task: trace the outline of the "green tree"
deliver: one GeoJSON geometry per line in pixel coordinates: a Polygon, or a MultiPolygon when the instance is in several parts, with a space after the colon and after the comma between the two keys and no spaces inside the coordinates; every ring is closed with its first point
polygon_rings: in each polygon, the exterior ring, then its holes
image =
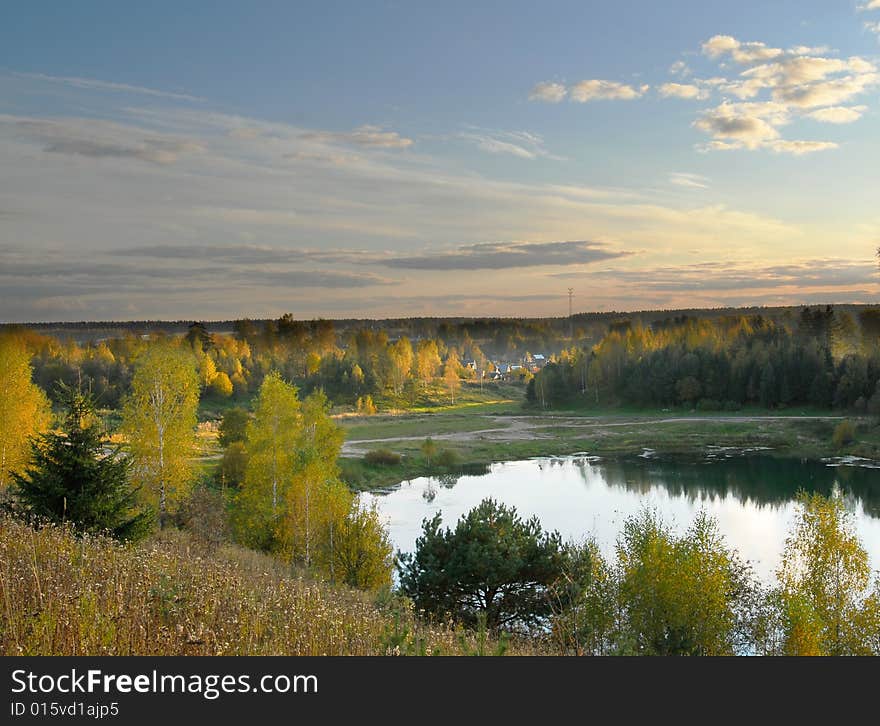
{"type": "Polygon", "coordinates": [[[281,512],[281,505],[292,478],[300,427],[300,405],[296,386],[284,381],[276,370],[265,377],[259,391],[253,419],[247,424],[247,435],[249,456],[243,484],[237,499],[235,523],[237,533],[244,544],[263,549],[272,549],[275,544],[275,531],[281,512]]]}
{"type": "Polygon", "coordinates": [[[386,530],[382,524],[375,506],[369,507],[360,505],[357,501],[353,501],[344,517],[330,522],[326,536],[322,540],[320,553],[322,569],[334,581],[342,582],[354,588],[365,590],[379,590],[390,587],[393,564],[393,549],[386,530]]]}
{"type": "Polygon", "coordinates": [[[245,444],[241,441],[233,441],[225,450],[221,461],[220,470],[220,478],[222,486],[230,486],[236,488],[240,487],[244,481],[247,469],[248,460],[249,458],[245,444]]]}
{"type": "Polygon", "coordinates": [[[127,437],[132,459],[132,474],[135,481],[144,488],[157,503],[160,527],[164,527],[170,503],[181,501],[187,494],[193,479],[192,461],[195,445],[196,414],[199,397],[199,383],[192,354],[165,342],[154,344],[138,359],[133,377],[131,393],[124,403],[122,429],[127,437]]]}
{"type": "Polygon", "coordinates": [[[441,513],[423,521],[423,533],[417,540],[415,552],[399,555],[400,590],[414,601],[416,608],[439,617],[449,615],[473,628],[483,616],[489,630],[536,625],[546,622],[552,611],[549,590],[563,574],[566,554],[559,534],[544,532],[536,517],[524,522],[513,508],[488,499],[460,518],[454,530],[441,530],[441,513]]]}
{"type": "Polygon", "coordinates": [[[867,654],[871,652],[870,643],[877,643],[880,636],[877,626],[877,594],[871,590],[871,573],[867,554],[854,531],[851,519],[840,496],[830,498],[802,493],[799,498],[800,515],[786,542],[781,565],[777,573],[779,589],[777,594],[781,610],[781,651],[790,655],[846,655],[867,654]]]}
{"type": "Polygon", "coordinates": [[[247,440],[247,428],[250,417],[246,409],[238,407],[231,408],[224,412],[219,428],[219,442],[222,447],[226,448],[235,442],[243,442],[247,440]]]}
{"type": "Polygon", "coordinates": [[[343,430],[329,417],[329,403],[323,392],[319,390],[307,397],[303,402],[296,432],[295,455],[290,483],[286,491],[285,512],[280,522],[278,535],[283,552],[291,559],[310,567],[317,547],[332,523],[345,516],[351,502],[347,489],[340,480],[337,462],[344,437],[343,430]]]}
{"type": "Polygon", "coordinates": [[[627,520],[617,547],[620,607],[622,618],[619,646],[625,652],[631,648],[634,653],[648,655],[733,655],[742,646],[753,589],[749,570],[723,542],[714,520],[703,514],[699,515],[689,530],[681,537],[676,537],[653,512],[647,511],[627,520]]]}
{"type": "Polygon", "coordinates": [[[24,512],[29,516],[54,522],[71,522],[78,530],[93,533],[107,533],[121,540],[136,539],[146,534],[152,522],[151,513],[137,507],[137,491],[129,482],[129,462],[117,449],[105,454],[105,436],[96,416],[93,400],[79,392],[69,389],[62,394],[65,410],[60,431],[43,434],[32,442],[32,462],[23,473],[14,473],[13,496],[24,512]]]}
{"type": "Polygon", "coordinates": [[[50,420],[50,407],[48,399],[32,381],[32,371],[30,363],[30,354],[24,341],[10,333],[0,334],[0,491],[6,488],[10,480],[10,475],[23,469],[31,454],[29,439],[47,430],[50,420]]]}
{"type": "Polygon", "coordinates": [[[427,437],[420,447],[424,456],[427,466],[431,466],[432,461],[435,457],[437,453],[437,446],[431,437],[427,437]]]}

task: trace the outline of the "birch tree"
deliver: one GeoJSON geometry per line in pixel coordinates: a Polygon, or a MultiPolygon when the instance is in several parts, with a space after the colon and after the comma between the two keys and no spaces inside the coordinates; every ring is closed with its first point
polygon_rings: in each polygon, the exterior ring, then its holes
{"type": "Polygon", "coordinates": [[[274,535],[281,512],[281,507],[292,479],[297,442],[299,437],[301,404],[298,398],[296,386],[285,382],[276,370],[265,377],[259,391],[254,416],[247,426],[247,447],[249,458],[241,491],[237,501],[236,524],[240,539],[247,545],[264,549],[273,549],[274,535]]]}
{"type": "Polygon", "coordinates": [[[30,354],[23,340],[11,334],[2,334],[0,338],[0,490],[7,488],[12,473],[22,471],[30,456],[29,439],[47,430],[50,422],[50,407],[47,397],[32,381],[32,371],[30,363],[30,354]]]}
{"type": "Polygon", "coordinates": [[[196,417],[199,395],[199,382],[192,354],[169,343],[157,343],[147,349],[136,363],[131,393],[123,405],[123,432],[127,436],[133,464],[133,478],[156,500],[160,526],[164,527],[170,502],[177,502],[187,493],[193,477],[192,458],[194,453],[196,417]]]}

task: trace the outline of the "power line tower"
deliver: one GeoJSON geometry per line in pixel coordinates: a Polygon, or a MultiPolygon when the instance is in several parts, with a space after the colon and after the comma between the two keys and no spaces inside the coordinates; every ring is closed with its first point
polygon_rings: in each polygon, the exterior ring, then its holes
{"type": "Polygon", "coordinates": [[[573,288],[569,287],[568,289],[569,305],[569,336],[573,341],[573,319],[572,304],[573,288]]]}

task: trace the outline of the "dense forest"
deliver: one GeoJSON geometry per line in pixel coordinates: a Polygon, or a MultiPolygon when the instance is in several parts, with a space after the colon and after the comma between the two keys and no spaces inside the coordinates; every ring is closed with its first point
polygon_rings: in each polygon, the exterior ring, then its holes
{"type": "Polygon", "coordinates": [[[596,345],[565,349],[529,382],[526,396],[531,404],[543,408],[578,405],[626,405],[638,407],[684,407],[702,410],[736,410],[749,405],[768,409],[802,406],[880,413],[880,310],[865,308],[855,316],[828,307],[821,309],[804,308],[794,322],[773,319],[760,315],[700,319],[685,315],[655,321],[648,325],[618,321],[596,345]]]}

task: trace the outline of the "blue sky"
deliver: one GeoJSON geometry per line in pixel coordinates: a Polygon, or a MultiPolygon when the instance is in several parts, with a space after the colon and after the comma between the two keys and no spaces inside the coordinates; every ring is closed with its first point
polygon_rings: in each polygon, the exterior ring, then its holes
{"type": "Polygon", "coordinates": [[[567,312],[567,287],[574,287],[578,310],[823,302],[875,302],[880,293],[873,254],[880,240],[877,170],[880,166],[880,0],[772,2],[327,3],[41,3],[33,0],[5,10],[0,37],[0,320],[263,317],[289,311],[300,317],[415,315],[555,315],[567,312]]]}

